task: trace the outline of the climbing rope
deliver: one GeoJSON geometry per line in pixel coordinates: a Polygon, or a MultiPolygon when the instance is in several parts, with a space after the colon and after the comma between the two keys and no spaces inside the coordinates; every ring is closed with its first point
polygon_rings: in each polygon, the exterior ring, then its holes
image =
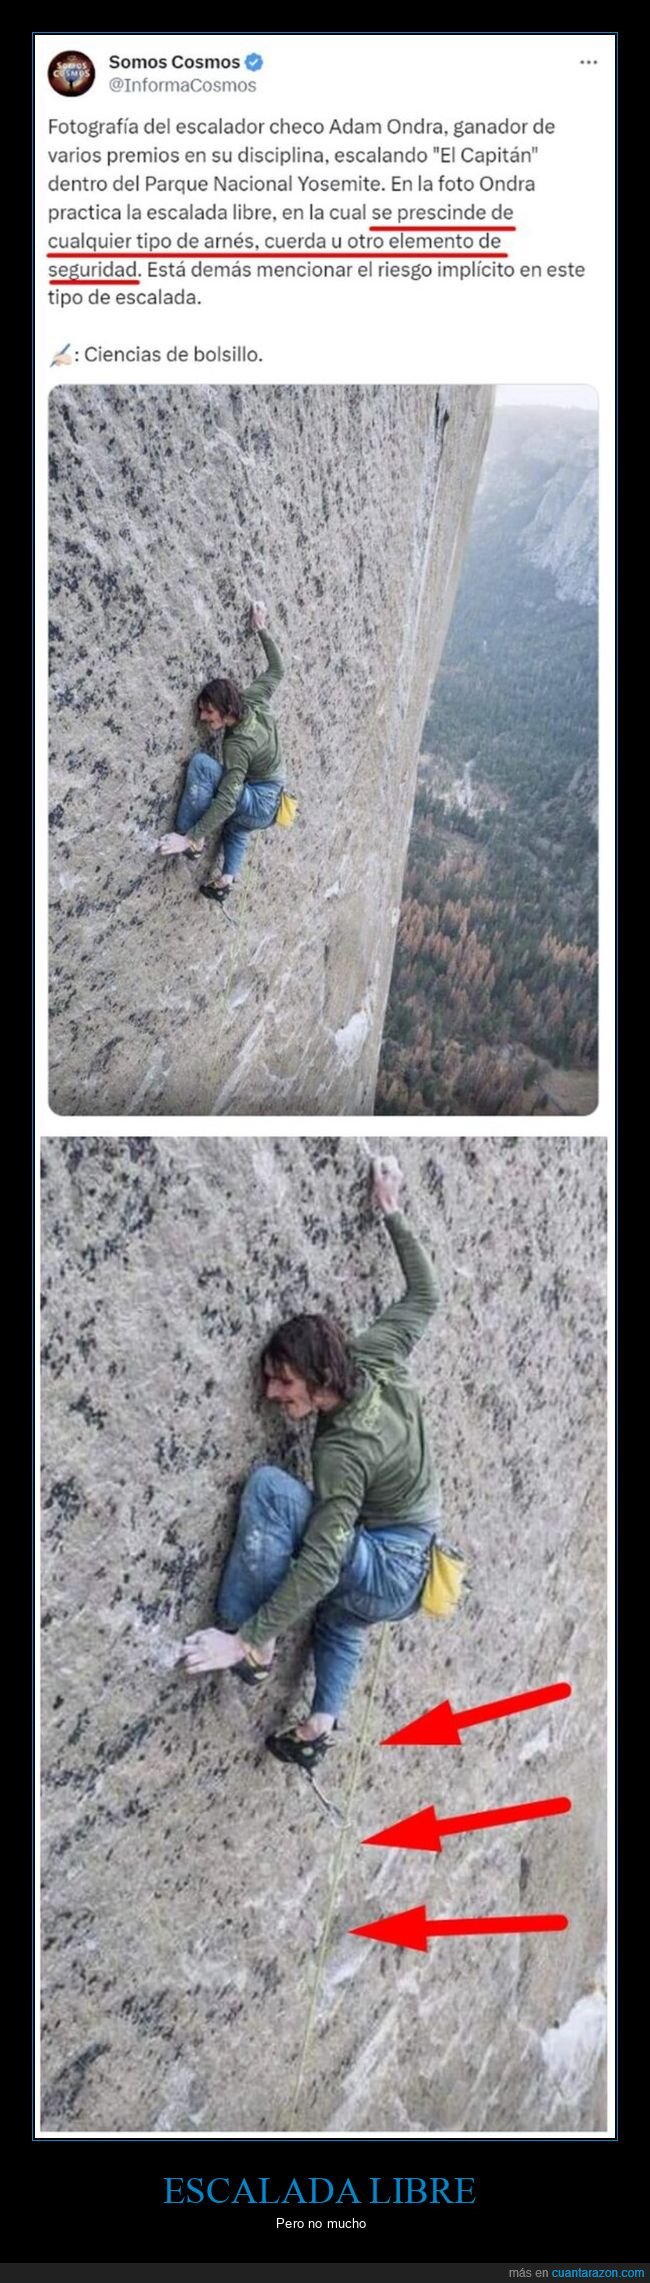
{"type": "Polygon", "coordinates": [[[339,1881],[361,1765],[368,1735],[369,1726],[381,1668],[388,1628],[385,1622],[381,1628],[375,1667],[366,1705],[363,1723],[357,1742],[343,1819],[335,1853],[325,1920],[317,1957],[314,1983],[298,2066],[297,2075],[285,2130],[294,2130],[300,2094],[307,2064],[327,1953],[339,1881]]]}

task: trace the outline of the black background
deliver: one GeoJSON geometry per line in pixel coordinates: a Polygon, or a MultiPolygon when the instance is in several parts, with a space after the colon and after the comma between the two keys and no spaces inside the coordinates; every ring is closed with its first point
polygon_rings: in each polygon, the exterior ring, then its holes
{"type": "MultiPolygon", "coordinates": [[[[648,2238],[645,2134],[650,1950],[645,1903],[647,1883],[648,1732],[642,1689],[648,1664],[650,1597],[640,1580],[641,1539],[647,1528],[647,1395],[641,1377],[647,1351],[647,1280],[640,1259],[648,1216],[643,1132],[641,1036],[648,1018],[641,947],[633,944],[634,919],[645,904],[633,875],[633,847],[639,844],[640,757],[647,748],[647,695],[633,726],[626,677],[644,644],[626,640],[625,604],[640,581],[636,568],[626,590],[623,533],[619,544],[620,642],[619,878],[618,1537],[618,1866],[619,1942],[617,2008],[617,2140],[387,2140],[135,2141],[33,2140],[28,2000],[22,2007],[18,2042],[8,2046],[7,2015],[18,1953],[24,1960],[23,1993],[31,1988],[31,1907],[25,1892],[16,1949],[3,1946],[4,2078],[11,2085],[11,2117],[5,2129],[3,2208],[5,2247],[21,2263],[103,2263],[267,2262],[304,2268],[315,2261],[346,2278],[367,2263],[423,2262],[431,2270],[476,2262],[491,2283],[488,2262],[511,2265],[640,2265],[648,2238]],[[475,2176],[476,2205],[375,2207],[350,2204],[313,2207],[320,2217],[355,2214],[367,2221],[364,2231],[276,2230],[276,2211],[308,2220],[312,2207],[164,2206],[164,2179],[168,2175],[243,2178],[273,2177],[277,2194],[297,2175],[301,2184],[313,2174],[361,2185],[379,2175],[384,2195],[394,2175],[475,2176]],[[632,1437],[640,1419],[643,1438],[636,1472],[632,1437]],[[636,1181],[632,1137],[641,1149],[636,1181]]],[[[4,1705],[5,1902],[12,1901],[30,1857],[31,1705],[17,1722],[8,1685],[4,1705]],[[21,1741],[27,1758],[18,1806],[11,1810],[5,1797],[21,1741]]],[[[622,346],[627,239],[637,201],[625,199],[628,144],[625,139],[626,41],[619,33],[619,350],[622,346]]],[[[623,397],[619,404],[620,512],[624,522],[628,458],[636,492],[645,463],[646,410],[639,405],[639,426],[623,397]]],[[[9,1508],[11,1571],[5,1554],[5,1630],[10,1619],[15,1531],[9,1508]]],[[[580,23],[535,20],[527,29],[576,31],[580,23]]],[[[557,377],[590,381],[588,372],[557,377]]],[[[274,30],[293,30],[289,18],[274,30]]]]}
{"type": "MultiPolygon", "coordinates": [[[[457,2142],[346,2143],[283,2142],[38,2143],[32,2152],[29,2236],[32,2256],[174,2262],[255,2259],[283,2264],[424,2261],[506,2261],[514,2265],[546,2264],[591,2265],[640,2264],[643,2256],[645,2184],[630,2147],[621,2142],[576,2142],[573,2137],[565,2142],[457,2142]],[[320,2216],[354,2212],[367,2221],[365,2231],[276,2230],[276,2209],[203,2205],[163,2207],[165,2174],[246,2177],[254,2188],[258,2174],[286,2187],[294,2174],[302,2181],[313,2173],[342,2181],[349,2175],[357,2188],[372,2173],[390,2181],[392,2173],[453,2176],[460,2171],[477,2175],[477,2204],[473,2207],[418,2206],[381,2209],[349,2204],[320,2207],[320,2216]]],[[[311,2208],[292,2203],[277,2209],[307,2219],[311,2208]]]]}

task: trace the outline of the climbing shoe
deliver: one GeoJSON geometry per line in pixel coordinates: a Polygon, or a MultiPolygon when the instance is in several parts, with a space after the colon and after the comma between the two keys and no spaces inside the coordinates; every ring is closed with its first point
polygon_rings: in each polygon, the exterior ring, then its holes
{"type": "Polygon", "coordinates": [[[225,904],[232,893],[232,887],[223,887],[219,884],[207,882],[201,886],[199,892],[208,900],[221,904],[225,904]]]}
{"type": "Polygon", "coordinates": [[[295,1729],[289,1729],[285,1731],[271,1733],[265,1738],[266,1747],[280,1760],[297,1765],[310,1773],[314,1766],[321,1760],[333,1741],[334,1731],[330,1731],[314,1739],[304,1739],[298,1736],[295,1729]]]}
{"type": "Polygon", "coordinates": [[[270,1733],[265,1739],[266,1747],[281,1761],[302,1770],[321,1805],[333,1822],[340,1826],[343,1821],[342,1810],[323,1794],[317,1781],[314,1770],[334,1740],[334,1729],[315,1739],[308,1740],[298,1737],[294,1728],[286,1731],[270,1733]]]}

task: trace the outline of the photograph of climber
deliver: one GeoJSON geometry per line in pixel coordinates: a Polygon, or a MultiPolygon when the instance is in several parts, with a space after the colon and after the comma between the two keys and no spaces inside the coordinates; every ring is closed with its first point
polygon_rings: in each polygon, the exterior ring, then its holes
{"type": "Polygon", "coordinates": [[[266,670],[244,691],[231,675],[210,681],[200,690],[196,703],[197,720],[214,736],[222,733],[221,760],[201,749],[189,761],[174,831],[161,839],[160,850],[164,856],[182,854],[194,857],[208,846],[209,856],[206,878],[199,890],[207,898],[222,904],[235,886],[244,861],[249,833],[276,824],[291,825],[297,803],[286,791],[278,730],[269,705],[284,670],[277,646],[265,628],[265,608],[260,604],[250,605],[249,626],[259,634],[266,658],[266,670]],[[217,851],[223,860],[215,869],[217,851]]]}
{"type": "Polygon", "coordinates": [[[592,389],[545,386],[68,386],[64,374],[50,395],[50,1102],[57,1114],[165,1114],[590,1115],[597,1101],[598,930],[597,641],[598,410],[592,389]]]}
{"type": "Polygon", "coordinates": [[[371,1111],[397,929],[422,726],[448,623],[493,413],[489,386],[69,385],[63,373],[50,395],[50,1103],[61,1114],[205,1115],[371,1111]],[[222,692],[197,724],[196,692],[233,680],[255,719],[255,738],[222,692]],[[272,696],[251,697],[260,673],[260,630],[272,639],[285,671],[272,696]],[[273,743],[278,737],[288,796],[299,804],[293,830],[276,830],[273,743]],[[160,851],[178,833],[209,844],[193,858],[160,851]],[[264,604],[265,628],[250,624],[250,602],[264,604]]]}
{"type": "Polygon", "coordinates": [[[394,1158],[372,1163],[371,1196],[385,1220],[405,1280],[406,1292],[350,1345],[336,1320],[316,1314],[298,1315],[275,1330],[262,1353],[263,1393],[291,1420],[317,1418],[311,1466],[314,1495],[301,1481],[272,1465],[255,1468],[242,1496],[235,1538],[219,1588],[216,1627],[193,1634],[186,1646],[185,1660],[189,1673],[231,1668],[242,1681],[259,1688],[267,1683],[278,1633],[313,1613],[312,1649],[316,1687],[309,1717],[265,1739],[275,1757],[312,1773],[330,1744],[361,1659],[368,1626],[402,1620],[419,1609],[434,1543],[440,1536],[440,1494],[417,1391],[404,1366],[411,1349],[427,1327],[439,1301],[434,1266],[398,1207],[402,1175],[394,1158]]]}
{"type": "Polygon", "coordinates": [[[370,1137],[46,1136],[43,1143],[42,1868],[42,2125],[50,2133],[596,2134],[606,2127],[606,1143],[597,1137],[399,1137],[373,1130],[370,1137]],[[430,1582],[441,1543],[459,1550],[466,1568],[460,1593],[428,1615],[430,1582]],[[438,1710],[446,1736],[411,1745],[407,1731],[438,1710]],[[472,1922],[468,1933],[443,1941],[444,1923],[472,1922]],[[417,1843],[423,1818],[440,1840],[417,1843]]]}

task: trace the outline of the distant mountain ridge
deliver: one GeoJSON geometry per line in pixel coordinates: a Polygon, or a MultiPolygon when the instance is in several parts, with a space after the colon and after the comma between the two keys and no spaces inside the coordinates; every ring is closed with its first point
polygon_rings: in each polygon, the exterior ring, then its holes
{"type": "Polygon", "coordinates": [[[513,503],[528,497],[534,511],[520,534],[518,545],[529,561],[552,573],[558,598],[594,605],[597,600],[598,558],[598,413],[579,410],[547,411],[540,422],[540,412],[512,407],[496,411],[478,497],[487,505],[492,493],[502,512],[506,488],[513,503]]]}

